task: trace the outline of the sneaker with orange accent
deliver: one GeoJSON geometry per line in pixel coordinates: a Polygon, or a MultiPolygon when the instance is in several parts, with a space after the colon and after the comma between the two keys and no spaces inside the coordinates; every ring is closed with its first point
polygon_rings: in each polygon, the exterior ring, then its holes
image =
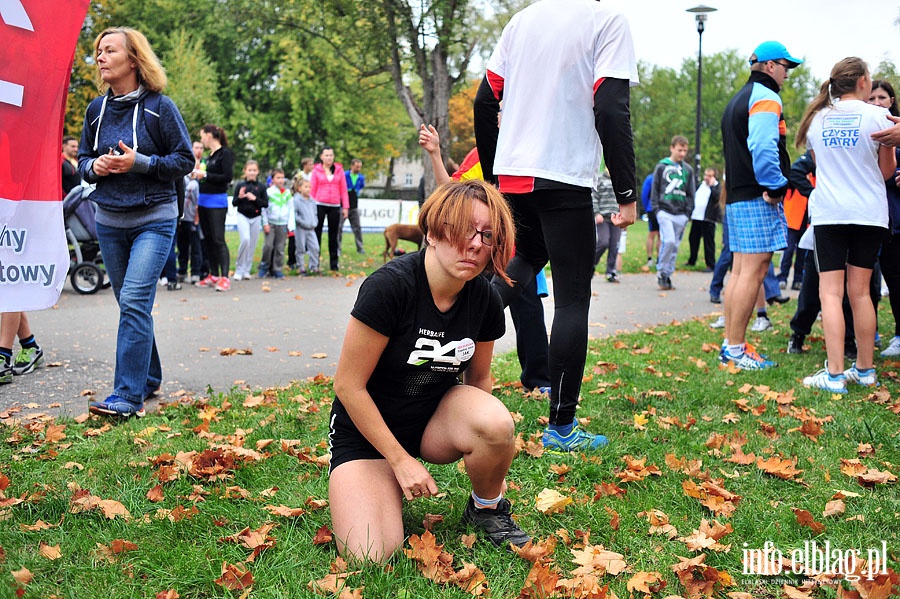
{"type": "Polygon", "coordinates": [[[215,287],[219,279],[219,278],[212,275],[208,275],[207,277],[194,284],[199,287],[210,288],[215,287]]]}
{"type": "Polygon", "coordinates": [[[228,277],[223,276],[218,279],[215,285],[215,291],[220,292],[229,291],[231,287],[231,283],[228,277]]]}
{"type": "Polygon", "coordinates": [[[730,355],[724,347],[720,354],[720,359],[723,364],[727,365],[731,363],[737,368],[741,370],[758,370],[776,367],[777,363],[768,360],[759,354],[751,344],[745,343],[743,352],[736,356],[730,355]]]}

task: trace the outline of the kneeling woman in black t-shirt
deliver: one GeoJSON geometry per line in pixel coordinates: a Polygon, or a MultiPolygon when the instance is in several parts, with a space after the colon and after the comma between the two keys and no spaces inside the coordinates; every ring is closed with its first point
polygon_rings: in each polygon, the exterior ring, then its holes
{"type": "Polygon", "coordinates": [[[530,538],[511,520],[509,501],[502,498],[506,474],[514,455],[514,424],[506,407],[492,395],[490,367],[494,340],[503,335],[505,323],[502,304],[482,273],[489,264],[502,278],[514,244],[514,222],[504,199],[493,187],[477,181],[447,183],[436,190],[419,211],[419,225],[425,234],[425,249],[391,261],[364,280],[351,315],[335,377],[330,433],[331,453],[329,495],[334,534],[342,555],[385,562],[403,542],[402,501],[436,495],[439,488],[422,461],[446,465],[463,458],[473,491],[462,518],[482,529],[493,543],[524,545],[530,538]]]}

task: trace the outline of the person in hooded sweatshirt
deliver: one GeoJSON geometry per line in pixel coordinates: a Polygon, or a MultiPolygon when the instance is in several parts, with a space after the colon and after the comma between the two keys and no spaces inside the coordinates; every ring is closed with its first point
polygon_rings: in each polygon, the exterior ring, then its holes
{"type": "Polygon", "coordinates": [[[154,337],[151,310],[154,302],[158,279],[171,249],[178,218],[176,182],[192,170],[194,163],[188,131],[176,106],[168,97],[159,95],[167,83],[165,72],[145,36],[137,30],[122,27],[105,30],[93,41],[102,97],[96,117],[89,106],[85,119],[78,157],[79,171],[84,180],[97,186],[90,199],[97,205],[96,220],[99,243],[106,270],[120,309],[116,351],[116,362],[112,393],[102,401],[90,402],[91,413],[117,417],[144,416],[144,401],[158,390],[162,381],[161,364],[154,337]],[[158,105],[158,113],[144,108],[150,101],[158,105]]]}

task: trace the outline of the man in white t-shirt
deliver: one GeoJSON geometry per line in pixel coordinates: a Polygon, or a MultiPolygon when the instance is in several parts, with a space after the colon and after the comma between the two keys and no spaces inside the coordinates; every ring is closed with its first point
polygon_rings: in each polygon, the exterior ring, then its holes
{"type": "MultiPolygon", "coordinates": [[[[504,29],[489,62],[486,74],[475,100],[475,134],[485,180],[496,182],[509,201],[517,222],[516,256],[507,269],[514,281],[530,282],[549,260],[552,266],[555,307],[549,354],[551,383],[549,424],[542,441],[548,450],[565,452],[595,449],[608,443],[605,437],[579,430],[575,420],[586,354],[591,279],[595,241],[590,191],[599,170],[601,143],[620,210],[611,220],[622,229],[634,222],[636,199],[635,164],[629,106],[630,86],[638,83],[634,50],[627,19],[595,0],[541,0],[516,13],[504,29]],[[503,103],[503,123],[497,127],[501,99],[503,103]]],[[[505,305],[521,290],[494,279],[505,305]]]]}

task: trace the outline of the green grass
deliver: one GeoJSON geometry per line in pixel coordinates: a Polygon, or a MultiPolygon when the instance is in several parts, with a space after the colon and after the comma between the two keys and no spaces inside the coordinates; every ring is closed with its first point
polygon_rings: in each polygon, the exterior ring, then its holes
{"type": "MultiPolygon", "coordinates": [[[[636,571],[660,572],[669,586],[657,596],[686,593],[670,568],[683,556],[696,556],[682,541],[648,533],[649,523],[639,512],[663,510],[681,538],[715,516],[696,499],[684,495],[682,482],[709,477],[741,497],[731,518],[715,517],[735,529],[720,542],[732,545],[728,553],[707,552],[706,563],[733,576],[737,584],[718,592],[745,591],[756,597],[780,597],[780,584],[764,578],[741,576],[741,551],[771,541],[786,553],[811,540],[837,548],[865,550],[887,541],[891,568],[897,569],[899,503],[896,483],[865,488],[841,471],[840,458],[856,458],[859,443],[871,444],[875,454],[861,459],[866,466],[900,475],[898,364],[878,359],[882,397],[856,387],[845,397],[802,389],[798,379],[820,367],[824,357],[818,329],[811,335],[812,351],[804,357],[784,354],[790,308],[775,307],[770,312],[777,329],[749,338],[782,365],[768,372],[731,374],[716,367],[717,333],[698,320],[591,342],[580,413],[590,430],[606,433],[612,444],[594,456],[516,455],[509,476],[509,493],[522,527],[543,541],[560,530],[589,532],[590,543],[623,554],[630,571],[601,579],[621,597],[627,597],[626,582],[636,571]],[[747,436],[743,451],[765,458],[780,456],[794,460],[802,472],[795,481],[776,478],[751,465],[732,464],[728,445],[712,450],[707,441],[716,434],[747,436]],[[546,515],[535,509],[535,497],[546,487],[575,499],[561,514],[546,515]],[[618,478],[628,454],[658,467],[662,475],[627,483],[618,478]],[[701,461],[703,474],[691,477],[666,466],[666,454],[701,461]],[[846,514],[825,518],[822,510],[839,488],[860,494],[846,500],[846,514]],[[825,421],[816,442],[799,433],[801,410],[825,421]],[[779,395],[793,390],[793,401],[779,413],[777,401],[743,385],[765,385],[779,395]],[[792,508],[806,509],[827,528],[821,534],[799,525],[792,508]],[[617,483],[626,495],[595,498],[598,483],[617,483]],[[739,401],[766,408],[760,416],[740,410],[739,401]],[[564,464],[572,469],[560,477],[550,467],[564,464]],[[613,530],[608,508],[618,514],[620,525],[613,530]],[[648,419],[641,430],[635,426],[635,415],[648,419]],[[666,425],[675,418],[691,427],[666,425]],[[776,434],[762,435],[763,422],[776,434]]],[[[323,468],[296,457],[297,453],[325,454],[331,381],[321,376],[293,388],[243,390],[179,400],[144,418],[105,428],[103,420],[60,421],[66,438],[47,440],[49,422],[16,424],[6,419],[0,451],[0,488],[6,497],[24,500],[0,510],[0,598],[13,597],[18,586],[26,597],[150,597],[172,588],[183,597],[238,597],[215,583],[223,562],[242,563],[251,551],[221,539],[272,522],[275,544],[247,565],[255,581],[251,597],[312,597],[306,583],[326,576],[337,554],[334,544],[312,545],[316,530],[330,524],[328,509],[311,510],[296,518],[273,516],[263,506],[305,507],[307,498],[327,498],[327,474],[323,468]],[[252,450],[264,438],[276,440],[260,451],[264,458],[239,463],[228,480],[211,481],[184,473],[162,485],[165,499],[155,504],[146,495],[159,482],[151,458],[233,444],[252,450]],[[97,510],[72,514],[71,503],[78,487],[102,499],[114,499],[130,510],[130,519],[107,519],[97,510]],[[125,539],[138,547],[109,562],[97,549],[125,539]],[[62,557],[54,561],[39,555],[39,545],[59,546],[62,557]],[[16,585],[12,574],[25,568],[35,576],[28,585],[16,585]],[[180,506],[197,514],[174,521],[164,515],[180,506]],[[258,407],[242,407],[248,394],[266,399],[258,407]],[[28,531],[40,520],[52,527],[28,531]],[[293,451],[280,440],[297,440],[293,451]]],[[[444,497],[413,502],[404,511],[408,534],[421,534],[426,513],[445,516],[433,531],[455,559],[454,567],[471,562],[484,571],[493,597],[517,597],[531,568],[529,562],[480,540],[470,549],[461,544],[459,519],[467,497],[468,481],[455,465],[431,468],[444,497]]],[[[464,597],[462,590],[441,587],[420,575],[412,561],[397,554],[387,570],[370,565],[348,579],[351,588],[365,586],[364,597],[464,597]]],[[[541,430],[547,402],[526,395],[515,384],[519,371],[514,353],[495,357],[496,394],[520,418],[516,430],[526,438],[541,430]]],[[[575,567],[570,549],[560,542],[553,555],[553,566],[565,578],[575,567]]],[[[891,325],[886,303],[882,303],[882,330],[891,325]]],[[[820,588],[814,597],[835,597],[834,589],[820,588]]]]}

